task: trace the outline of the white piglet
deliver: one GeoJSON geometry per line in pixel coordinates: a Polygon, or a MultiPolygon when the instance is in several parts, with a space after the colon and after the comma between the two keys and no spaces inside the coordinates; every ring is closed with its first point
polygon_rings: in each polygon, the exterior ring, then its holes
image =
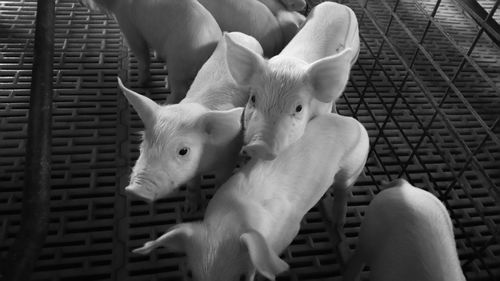
{"type": "Polygon", "coordinates": [[[461,269],[460,262],[458,258],[451,220],[445,207],[435,196],[428,192],[413,186],[403,179],[398,179],[391,183],[374,198],[366,210],[361,226],[358,245],[354,254],[348,262],[344,275],[344,281],[357,280],[360,273],[365,263],[370,266],[370,281],[397,281],[401,280],[410,281],[442,281],[447,280],[462,281],[466,280],[461,269]]]}
{"type": "MultiPolygon", "coordinates": [[[[200,174],[209,173],[215,174],[217,182],[224,182],[232,173],[237,161],[242,144],[241,119],[242,107],[248,99],[248,88],[237,86],[228,73],[225,57],[226,48],[225,40],[221,40],[213,54],[201,69],[187,95],[179,104],[165,105],[161,106],[150,99],[128,89],[119,81],[119,85],[127,99],[137,112],[145,126],[144,138],[140,147],[140,155],[133,169],[126,191],[148,201],[152,201],[165,197],[180,186],[186,183],[191,195],[199,196],[200,174]]],[[[258,52],[262,53],[262,49],[257,41],[251,37],[241,33],[233,32],[222,36],[231,38],[258,52]]],[[[197,200],[188,200],[188,209],[193,210],[198,204],[197,200]]]]}
{"type": "Polygon", "coordinates": [[[306,5],[305,0],[257,0],[264,4],[272,13],[276,18],[280,27],[282,36],[282,44],[281,48],[277,51],[281,50],[296,34],[302,25],[305,19],[303,15],[297,12],[291,12],[294,11],[303,11],[306,5]]]}
{"type": "Polygon", "coordinates": [[[243,106],[247,103],[249,94],[249,86],[241,86],[236,83],[230,74],[226,59],[227,47],[226,39],[229,38],[262,55],[263,50],[258,41],[253,37],[240,32],[224,32],[222,37],[212,55],[201,68],[191,86],[185,98],[179,104],[199,103],[212,110],[226,110],[243,106]]]}
{"type": "Polygon", "coordinates": [[[150,78],[149,66],[150,62],[150,48],[155,50],[161,58],[166,61],[168,70],[168,83],[172,94],[170,100],[175,103],[181,100],[185,95],[196,74],[205,61],[209,58],[221,37],[221,31],[216,21],[210,13],[197,0],[81,0],[91,7],[100,7],[115,17],[129,45],[138,61],[139,71],[139,77],[142,83],[146,83],[150,78]]]}
{"type": "Polygon", "coordinates": [[[304,20],[304,16],[297,12],[288,10],[277,0],[198,0],[212,14],[223,31],[238,31],[252,36],[258,40],[263,47],[265,56],[271,56],[277,54],[297,32],[304,20]]]}
{"type": "Polygon", "coordinates": [[[353,118],[340,116],[335,114],[327,114],[311,120],[302,138],[292,145],[271,162],[254,158],[219,188],[207,207],[203,221],[178,224],[156,240],[145,243],[143,247],[135,250],[136,253],[147,254],[157,247],[166,247],[171,250],[185,252],[195,280],[214,281],[229,281],[238,280],[242,275],[246,275],[246,280],[253,280],[256,272],[273,281],[276,275],[288,269],[288,265],[277,256],[287,248],[298,233],[301,221],[306,213],[317,203],[332,184],[334,189],[346,189],[354,183],[364,167],[368,151],[368,136],[363,126],[353,118]]]}
{"type": "Polygon", "coordinates": [[[251,97],[245,109],[245,151],[251,155],[266,159],[271,159],[302,135],[307,123],[316,116],[331,112],[335,101],[342,93],[347,83],[351,66],[356,59],[359,51],[359,40],[357,20],[352,10],[346,6],[330,2],[325,2],[316,6],[311,12],[302,28],[280,54],[268,60],[245,47],[233,42],[228,42],[228,54],[227,58],[231,74],[238,84],[251,87],[251,97]]]}

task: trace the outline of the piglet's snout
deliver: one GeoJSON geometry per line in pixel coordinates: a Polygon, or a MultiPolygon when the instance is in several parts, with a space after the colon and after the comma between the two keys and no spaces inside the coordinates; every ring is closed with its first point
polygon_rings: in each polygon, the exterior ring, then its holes
{"type": "Polygon", "coordinates": [[[273,150],[271,149],[268,143],[259,138],[254,138],[253,140],[242,148],[242,152],[252,157],[256,157],[260,159],[268,160],[272,160],[277,157],[277,153],[273,150]]]}
{"type": "Polygon", "coordinates": [[[153,202],[155,198],[154,194],[151,193],[137,185],[130,185],[124,188],[127,195],[128,196],[133,199],[138,199],[146,201],[149,203],[153,202]]]}

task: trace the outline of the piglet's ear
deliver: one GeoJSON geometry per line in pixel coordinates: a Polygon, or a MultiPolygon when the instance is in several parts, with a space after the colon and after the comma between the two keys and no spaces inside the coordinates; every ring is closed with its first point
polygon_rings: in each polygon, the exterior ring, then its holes
{"type": "MultiPolygon", "coordinates": [[[[263,49],[259,42],[254,37],[241,32],[234,32],[224,33],[223,37],[228,37],[235,43],[245,47],[259,55],[263,55],[263,49]]],[[[227,41],[225,38],[224,40],[227,45],[227,41]]]]}
{"type": "Polygon", "coordinates": [[[226,56],[227,64],[231,75],[238,85],[247,86],[254,80],[255,76],[265,70],[266,62],[264,58],[260,55],[233,41],[233,39],[229,36],[225,36],[224,39],[227,45],[226,56]]]}
{"type": "Polygon", "coordinates": [[[160,107],[157,103],[150,99],[127,88],[123,84],[120,78],[118,76],[118,83],[120,88],[127,99],[136,111],[143,122],[146,128],[150,128],[154,123],[156,119],[155,114],[160,107]]]}
{"type": "Polygon", "coordinates": [[[268,279],[271,280],[275,280],[275,276],[280,273],[288,270],[289,266],[286,262],[279,258],[279,256],[271,249],[269,247],[263,236],[258,232],[254,230],[245,233],[240,236],[240,242],[247,247],[250,257],[252,263],[258,272],[268,279]]]}
{"type": "Polygon", "coordinates": [[[208,135],[209,140],[214,144],[222,144],[226,143],[230,141],[238,135],[241,131],[241,119],[243,111],[243,107],[236,108],[224,111],[210,111],[204,114],[201,118],[201,123],[203,127],[204,132],[208,135]]]}
{"type": "Polygon", "coordinates": [[[194,230],[193,225],[188,223],[180,224],[173,227],[166,233],[161,236],[155,240],[149,241],[144,244],[143,247],[133,250],[133,254],[134,253],[145,255],[148,254],[153,250],[159,247],[165,247],[172,251],[179,252],[184,252],[187,241],[193,236],[194,230]]]}
{"type": "Polygon", "coordinates": [[[313,88],[315,97],[322,102],[328,103],[334,101],[343,93],[348,81],[352,57],[355,55],[351,49],[347,48],[340,53],[333,56],[327,57],[319,60],[310,65],[307,71],[309,80],[313,88]]]}

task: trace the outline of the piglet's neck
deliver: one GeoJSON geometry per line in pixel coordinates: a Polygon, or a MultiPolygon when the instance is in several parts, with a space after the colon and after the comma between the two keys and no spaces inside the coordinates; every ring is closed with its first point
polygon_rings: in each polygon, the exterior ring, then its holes
{"type": "Polygon", "coordinates": [[[228,142],[215,144],[210,142],[206,143],[204,148],[205,154],[201,157],[202,161],[199,168],[200,173],[207,173],[214,172],[217,178],[222,178],[226,179],[232,172],[239,157],[239,153],[243,144],[243,133],[240,127],[229,133],[233,136],[228,142]]]}
{"type": "MultiPolygon", "coordinates": [[[[322,114],[327,113],[331,113],[333,108],[333,103],[334,105],[333,99],[332,101],[328,103],[322,102],[318,100],[313,100],[315,101],[311,103],[311,112],[319,112],[322,114]]],[[[311,117],[315,117],[317,116],[313,116],[311,117]]]]}

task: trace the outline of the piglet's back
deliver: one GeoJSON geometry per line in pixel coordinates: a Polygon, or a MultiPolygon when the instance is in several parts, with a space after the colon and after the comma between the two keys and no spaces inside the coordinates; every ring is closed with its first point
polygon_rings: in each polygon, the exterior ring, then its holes
{"type": "Polygon", "coordinates": [[[235,201],[239,201],[245,209],[252,203],[252,211],[257,213],[259,208],[270,217],[281,218],[279,223],[292,224],[288,220],[298,223],[303,216],[316,204],[333,182],[335,176],[346,166],[346,162],[354,158],[361,157],[354,169],[363,168],[368,150],[368,136],[365,130],[359,122],[352,118],[333,114],[328,114],[314,118],[308,125],[303,137],[281,153],[273,160],[269,161],[253,160],[246,165],[223,186],[212,200],[209,207],[216,207],[215,202],[223,197],[227,199],[228,194],[235,201]]]}
{"type": "Polygon", "coordinates": [[[296,194],[294,205],[301,205],[304,213],[314,206],[335,180],[343,180],[347,177],[354,176],[364,167],[369,147],[368,135],[364,127],[355,119],[335,114],[319,115],[308,123],[305,134],[298,142],[284,151],[279,161],[272,163],[276,170],[270,177],[277,181],[282,177],[286,182],[283,186],[288,193],[296,194]]]}
{"type": "Polygon", "coordinates": [[[190,87],[185,99],[182,100],[181,103],[200,103],[212,110],[226,110],[231,108],[244,106],[248,99],[248,87],[238,86],[230,74],[226,59],[226,51],[227,49],[225,37],[229,37],[234,41],[246,47],[259,54],[263,53],[262,47],[254,37],[238,32],[232,32],[228,33],[224,33],[216,48],[210,57],[201,68],[190,87]]]}
{"type": "Polygon", "coordinates": [[[398,180],[395,186],[384,191],[377,195],[366,211],[366,216],[363,222],[360,235],[360,249],[363,249],[371,269],[370,280],[437,280],[465,280],[458,259],[451,221],[444,205],[434,196],[428,192],[412,186],[404,180],[398,180]]]}
{"type": "Polygon", "coordinates": [[[340,52],[347,48],[353,49],[353,61],[356,60],[359,49],[359,35],[357,18],[353,11],[348,7],[344,5],[332,2],[323,2],[318,5],[312,10],[303,26],[295,36],[281,52],[279,56],[293,57],[301,59],[308,63],[314,62],[324,57],[330,56],[340,52]]]}

